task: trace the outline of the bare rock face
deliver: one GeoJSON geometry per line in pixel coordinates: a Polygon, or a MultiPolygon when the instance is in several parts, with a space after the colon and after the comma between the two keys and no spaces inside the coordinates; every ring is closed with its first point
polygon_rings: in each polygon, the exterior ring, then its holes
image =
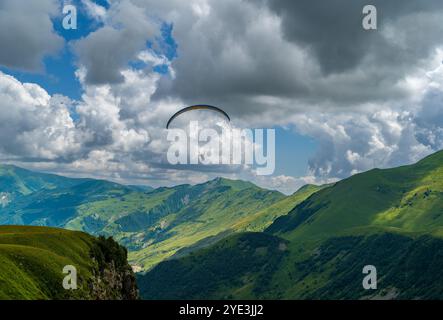
{"type": "Polygon", "coordinates": [[[134,274],[132,270],[129,266],[124,270],[117,270],[113,261],[111,262],[108,267],[94,275],[91,285],[91,293],[92,299],[103,300],[136,300],[139,298],[139,294],[134,274]]]}
{"type": "Polygon", "coordinates": [[[139,292],[137,287],[136,280],[133,270],[127,262],[127,252],[125,248],[121,246],[111,238],[106,239],[103,237],[99,237],[96,246],[92,252],[93,258],[98,265],[94,273],[90,284],[91,298],[98,300],[135,300],[139,299],[139,292]]]}

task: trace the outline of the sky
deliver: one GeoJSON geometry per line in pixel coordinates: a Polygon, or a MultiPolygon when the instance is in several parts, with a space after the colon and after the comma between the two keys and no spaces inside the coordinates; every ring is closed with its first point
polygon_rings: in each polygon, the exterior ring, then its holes
{"type": "MultiPolygon", "coordinates": [[[[377,8],[377,30],[365,30],[362,26],[363,8],[368,2],[361,0],[329,0],[327,6],[322,0],[188,0],[137,0],[115,1],[1,0],[0,8],[0,163],[11,163],[30,169],[78,177],[92,177],[130,184],[146,184],[154,187],[203,182],[220,176],[251,181],[261,186],[290,194],[306,183],[326,183],[377,167],[384,168],[412,163],[443,148],[443,43],[441,18],[443,3],[439,0],[374,0],[370,3],[377,8]],[[176,111],[192,104],[206,104],[218,106],[228,113],[234,128],[273,128],[276,133],[275,172],[268,176],[258,176],[251,166],[174,166],[167,162],[165,155],[169,146],[165,124],[176,111]],[[64,29],[63,6],[71,4],[77,9],[77,29],[64,29]]],[[[211,125],[217,121],[215,115],[205,112],[188,115],[211,125]]]]}

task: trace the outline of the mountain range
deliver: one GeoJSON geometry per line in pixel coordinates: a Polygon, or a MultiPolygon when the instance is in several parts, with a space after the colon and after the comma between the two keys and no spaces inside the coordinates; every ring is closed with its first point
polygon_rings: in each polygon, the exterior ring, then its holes
{"type": "MultiPolygon", "coordinates": [[[[0,225],[29,225],[77,230],[94,235],[110,236],[128,249],[128,259],[137,273],[137,284],[143,299],[443,299],[443,151],[429,156],[415,164],[391,169],[375,169],[357,174],[333,184],[321,186],[306,185],[290,196],[259,187],[249,182],[219,178],[201,184],[152,189],[144,186],[127,186],[102,180],[69,178],[34,172],[8,165],[0,165],[0,225]],[[377,269],[377,290],[367,290],[362,285],[366,265],[377,269]]],[[[85,234],[48,228],[36,242],[47,250],[53,248],[56,255],[66,250],[69,259],[78,259],[80,252],[94,252],[94,241],[103,242],[106,238],[95,238],[85,234]],[[71,241],[72,237],[79,237],[82,241],[71,241]]],[[[5,226],[0,228],[0,257],[6,266],[5,273],[19,263],[13,253],[22,245],[29,245],[27,229],[14,230],[1,234],[2,228],[22,228],[5,226]]],[[[60,297],[50,291],[20,288],[14,293],[27,297],[60,297]]],[[[50,262],[40,261],[32,251],[27,258],[22,252],[18,256],[44,267],[43,274],[51,274],[50,262]]],[[[5,276],[0,281],[8,289],[21,279],[5,276]]],[[[43,288],[35,274],[22,276],[34,282],[34,287],[43,288]]],[[[0,297],[13,294],[4,289],[0,297]]],[[[127,261],[124,253],[116,260],[127,261]]],[[[20,276],[21,269],[13,272],[20,276]]],[[[83,292],[88,298],[91,292],[83,292]]]]}
{"type": "Polygon", "coordinates": [[[296,206],[286,215],[279,216],[264,232],[238,233],[221,240],[211,246],[177,259],[162,262],[147,273],[138,275],[138,281],[142,296],[146,299],[364,299],[443,299],[443,170],[443,152],[438,152],[412,165],[389,169],[375,169],[355,175],[314,193],[296,206]],[[366,290],[362,285],[364,266],[374,266],[377,271],[377,290],[366,290]]]}
{"type": "Polygon", "coordinates": [[[185,255],[192,251],[209,245],[235,232],[248,231],[262,231],[267,227],[279,216],[286,213],[298,203],[322,187],[307,185],[289,197],[278,192],[262,189],[248,182],[231,180],[220,178],[198,185],[180,185],[175,187],[154,189],[144,186],[127,186],[107,181],[90,179],[75,179],[30,171],[10,165],[1,165],[0,170],[0,225],[30,225],[55,227],[83,231],[93,235],[111,236],[129,249],[129,259],[135,270],[147,270],[166,259],[185,255]]]}

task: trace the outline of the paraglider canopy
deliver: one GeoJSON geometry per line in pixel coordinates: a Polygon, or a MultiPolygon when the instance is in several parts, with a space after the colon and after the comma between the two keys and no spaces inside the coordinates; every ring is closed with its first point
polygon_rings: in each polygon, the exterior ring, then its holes
{"type": "Polygon", "coordinates": [[[220,113],[230,121],[230,118],[226,112],[219,108],[214,106],[208,105],[194,105],[192,106],[186,107],[182,109],[177,112],[171,117],[167,123],[166,128],[167,129],[169,129],[169,126],[175,118],[184,113],[194,110],[211,110],[220,113]]]}

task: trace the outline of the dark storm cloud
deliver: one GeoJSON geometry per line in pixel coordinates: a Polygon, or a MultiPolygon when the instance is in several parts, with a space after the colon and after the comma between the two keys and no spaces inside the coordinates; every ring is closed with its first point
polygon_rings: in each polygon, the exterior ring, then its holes
{"type": "Polygon", "coordinates": [[[199,11],[187,5],[180,9],[180,14],[172,16],[171,20],[166,20],[174,24],[173,35],[178,45],[178,57],[173,63],[176,77],[172,79],[162,79],[156,97],[175,95],[185,100],[187,104],[204,103],[219,105],[236,115],[247,114],[251,112],[261,113],[269,107],[253,100],[258,96],[285,96],[289,93],[305,95],[308,89],[302,75],[308,73],[310,66],[303,52],[290,44],[283,42],[276,32],[279,24],[278,19],[269,15],[265,7],[258,8],[254,5],[245,2],[229,1],[212,1],[208,3],[208,9],[199,11]]]}
{"type": "Polygon", "coordinates": [[[155,32],[151,22],[154,17],[171,24],[178,52],[171,65],[173,70],[170,77],[165,76],[159,81],[154,100],[173,97],[183,100],[186,105],[206,103],[221,106],[238,118],[248,118],[265,114],[271,109],[276,109],[276,114],[285,118],[285,114],[304,111],[306,104],[323,108],[351,108],[367,103],[377,103],[406,98],[412,93],[403,83],[406,77],[414,73],[442,42],[443,25],[439,16],[443,9],[443,3],[437,0],[423,1],[407,0],[403,1],[381,0],[371,1],[378,9],[379,30],[367,31],[362,29],[363,7],[368,3],[362,0],[298,1],[273,0],[253,1],[198,1],[184,2],[173,0],[158,1],[148,0],[134,0],[122,2],[113,2],[105,20],[105,26],[74,44],[79,61],[86,71],[86,84],[116,83],[122,81],[121,72],[143,47],[155,32]]]}
{"type": "Polygon", "coordinates": [[[63,39],[54,32],[50,16],[57,15],[59,6],[55,0],[28,1],[24,0],[1,0],[0,5],[0,64],[7,67],[30,71],[38,71],[42,66],[42,59],[49,54],[53,54],[59,50],[63,44],[63,39]]]}
{"type": "Polygon", "coordinates": [[[221,106],[235,116],[246,118],[266,113],[272,108],[278,116],[303,111],[307,105],[318,106],[323,109],[346,108],[355,108],[366,103],[379,103],[404,99],[414,94],[405,84],[405,79],[416,72],[443,43],[441,17],[443,2],[435,0],[429,1],[406,0],[401,2],[391,0],[370,2],[378,8],[378,31],[367,31],[362,28],[363,8],[368,2],[362,0],[298,1],[271,0],[267,1],[228,1],[208,1],[210,10],[197,14],[185,5],[179,8],[180,14],[170,15],[160,12],[174,27],[173,34],[178,46],[178,58],[172,63],[175,73],[175,78],[161,80],[155,97],[177,96],[188,104],[207,103],[221,106]]]}
{"type": "MultiPolygon", "coordinates": [[[[325,73],[343,72],[358,66],[364,57],[373,50],[380,51],[380,58],[388,60],[379,62],[394,62],[391,57],[397,56],[396,47],[391,44],[377,32],[368,32],[362,28],[362,9],[369,4],[374,5],[377,9],[379,26],[382,28],[390,23],[395,23],[398,19],[407,15],[429,13],[443,10],[443,2],[436,0],[417,1],[413,0],[376,0],[372,1],[360,0],[330,0],[326,2],[321,0],[267,0],[268,7],[282,18],[284,35],[286,39],[295,43],[300,43],[306,46],[317,56],[322,68],[325,73]],[[382,52],[386,49],[391,49],[391,52],[382,52]]],[[[429,49],[429,45],[419,48],[425,51],[429,49]]],[[[397,60],[397,63],[402,63],[402,60],[397,60]]]]}

